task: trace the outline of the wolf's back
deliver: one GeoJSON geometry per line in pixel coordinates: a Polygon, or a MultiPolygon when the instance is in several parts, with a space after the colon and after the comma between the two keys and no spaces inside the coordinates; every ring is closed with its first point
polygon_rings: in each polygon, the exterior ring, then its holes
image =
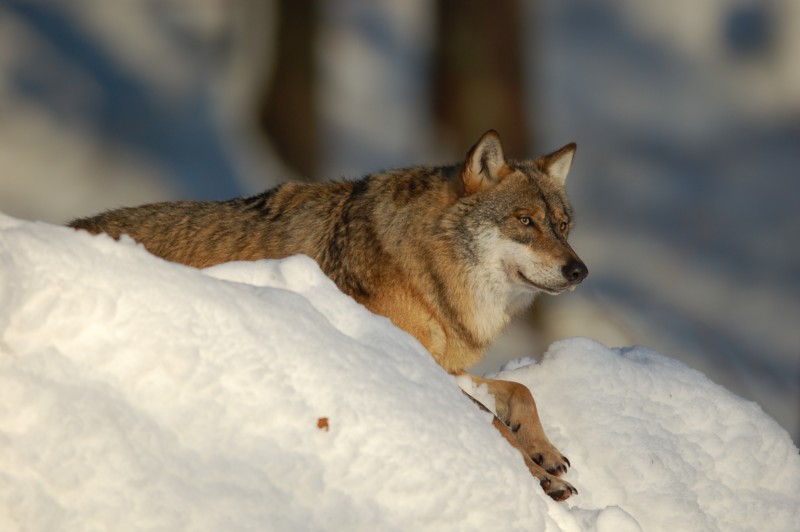
{"type": "Polygon", "coordinates": [[[106,233],[116,239],[125,234],[145,246],[148,251],[164,259],[197,267],[205,267],[229,261],[285,257],[293,254],[304,253],[314,258],[324,246],[323,242],[341,214],[341,206],[347,195],[346,184],[316,185],[286,184],[257,195],[225,201],[196,202],[192,201],[165,202],[108,211],[95,216],[71,221],[68,226],[95,234],[106,233]]]}
{"type": "Polygon", "coordinates": [[[371,175],[359,180],[317,184],[284,184],[257,195],[224,201],[181,201],[157,203],[108,211],[97,215],[72,221],[69,226],[96,234],[105,232],[116,239],[125,234],[145,246],[148,251],[164,259],[197,267],[205,267],[229,261],[280,258],[302,253],[316,260],[324,271],[345,291],[357,296],[363,290],[389,242],[403,242],[409,229],[409,220],[415,223],[431,218],[429,210],[442,203],[442,195],[436,192],[447,180],[440,168],[418,167],[371,175]],[[356,282],[356,277],[366,277],[364,282],[356,282]]]}

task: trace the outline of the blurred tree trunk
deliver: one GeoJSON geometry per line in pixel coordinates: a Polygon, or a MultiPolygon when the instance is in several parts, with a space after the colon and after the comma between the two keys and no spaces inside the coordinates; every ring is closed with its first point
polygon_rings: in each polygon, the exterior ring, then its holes
{"type": "MultiPolygon", "coordinates": [[[[434,115],[443,136],[461,155],[487,129],[496,129],[501,135],[506,156],[510,158],[527,158],[538,155],[530,152],[535,132],[531,131],[531,115],[525,105],[533,100],[525,94],[532,84],[525,84],[531,73],[526,76],[525,68],[530,68],[531,60],[525,55],[535,52],[523,48],[525,41],[522,31],[529,18],[523,10],[525,6],[518,0],[491,1],[483,0],[437,0],[436,53],[434,71],[434,115]]],[[[527,325],[526,340],[530,355],[539,355],[546,347],[545,340],[549,335],[542,314],[547,314],[548,298],[538,298],[533,307],[520,317],[522,322],[527,325]]],[[[494,370],[505,362],[520,355],[514,351],[495,353],[482,370],[494,370]]]]}
{"type": "Polygon", "coordinates": [[[314,49],[318,26],[318,4],[316,0],[277,0],[277,11],[279,19],[277,24],[276,63],[270,81],[270,86],[264,88],[264,94],[259,113],[259,124],[285,162],[307,178],[316,174],[319,150],[318,141],[318,115],[314,99],[315,69],[314,49]]]}
{"type": "Polygon", "coordinates": [[[472,145],[486,129],[493,128],[500,132],[506,152],[512,157],[528,156],[531,140],[527,125],[529,115],[525,111],[522,35],[523,14],[519,0],[492,1],[480,0],[437,0],[437,39],[434,69],[434,112],[440,128],[458,149],[472,145]]]}

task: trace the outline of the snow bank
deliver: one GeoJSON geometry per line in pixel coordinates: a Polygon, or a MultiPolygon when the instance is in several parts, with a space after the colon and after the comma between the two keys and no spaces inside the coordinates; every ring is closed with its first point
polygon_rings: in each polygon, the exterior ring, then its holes
{"type": "Polygon", "coordinates": [[[500,374],[533,388],[548,434],[574,465],[567,477],[581,492],[563,505],[549,501],[513,451],[415,340],[346,297],[306,258],[228,264],[202,271],[160,261],[135,244],[0,216],[0,529],[229,530],[445,530],[792,530],[800,520],[800,457],[786,433],[754,404],[737,398],[681,364],[642,349],[611,350],[586,339],[571,339],[553,345],[541,364],[520,360],[500,374]]]}

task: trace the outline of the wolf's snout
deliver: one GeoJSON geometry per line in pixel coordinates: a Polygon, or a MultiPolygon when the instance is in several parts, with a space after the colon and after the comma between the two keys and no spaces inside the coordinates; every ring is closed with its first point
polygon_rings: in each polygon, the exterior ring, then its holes
{"type": "Polygon", "coordinates": [[[584,263],[578,260],[573,260],[562,267],[562,273],[565,279],[571,284],[579,284],[588,274],[588,270],[584,263]]]}

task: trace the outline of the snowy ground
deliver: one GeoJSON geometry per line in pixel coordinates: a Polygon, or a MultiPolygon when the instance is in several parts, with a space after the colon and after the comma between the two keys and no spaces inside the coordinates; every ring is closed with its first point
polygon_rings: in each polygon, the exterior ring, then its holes
{"type": "Polygon", "coordinates": [[[346,297],[306,258],[229,264],[202,271],[160,261],[129,240],[119,243],[58,227],[0,216],[0,529],[229,530],[500,530],[795,530],[800,518],[800,456],[786,433],[754,403],[740,399],[683,364],[641,348],[610,350],[591,340],[576,338],[553,344],[541,364],[519,359],[499,376],[521,382],[534,390],[548,434],[574,465],[567,477],[581,493],[561,505],[548,499],[527,472],[521,460],[415,340],[346,297]]]}

